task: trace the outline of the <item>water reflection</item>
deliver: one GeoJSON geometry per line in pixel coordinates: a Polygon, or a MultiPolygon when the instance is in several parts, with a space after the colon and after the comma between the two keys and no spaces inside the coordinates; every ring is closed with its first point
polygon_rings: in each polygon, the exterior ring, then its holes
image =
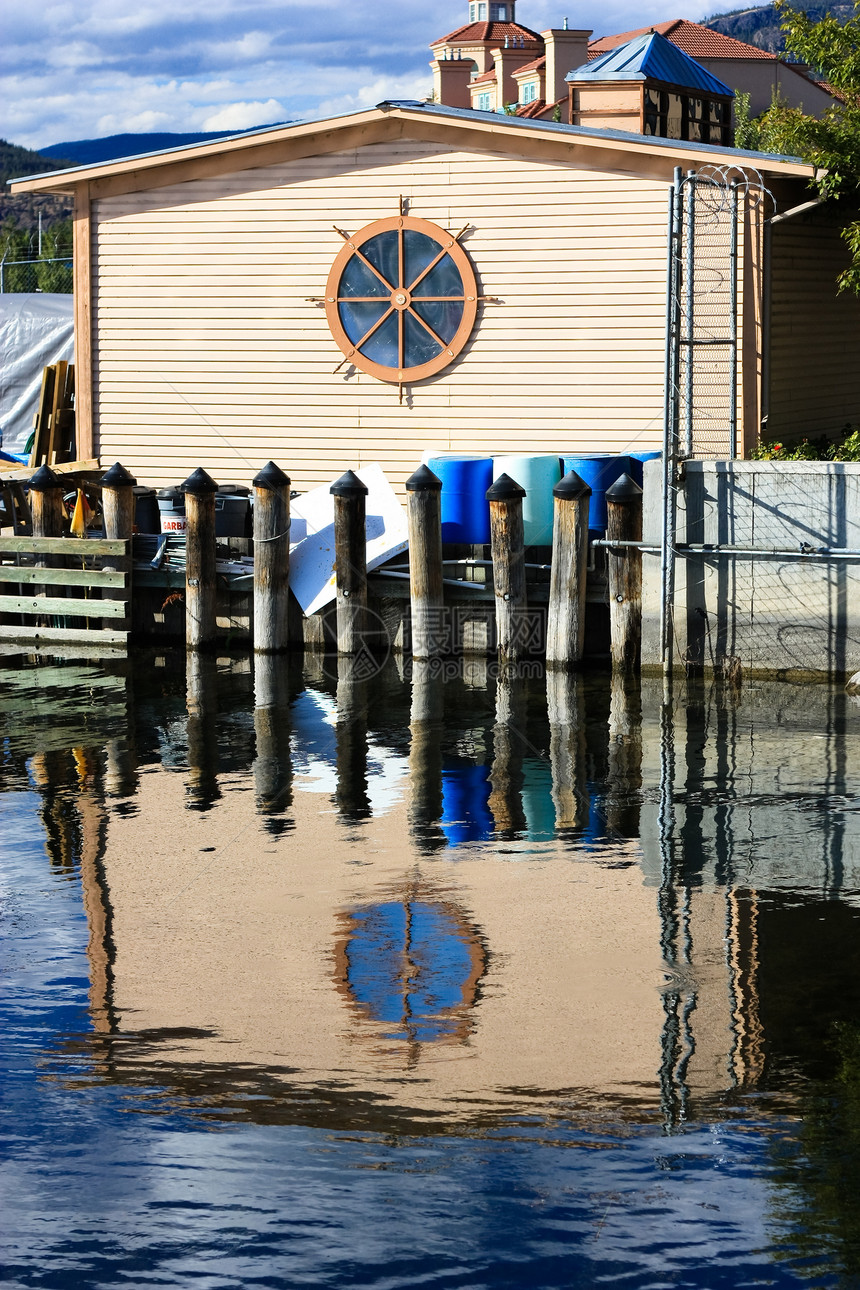
{"type": "Polygon", "coordinates": [[[356,908],[342,915],[340,935],[335,952],[335,983],[365,1018],[380,1024],[381,1038],[406,1042],[409,1065],[417,1063],[422,1045],[465,1040],[473,1027],[471,1012],[486,965],[486,953],[480,937],[461,907],[415,879],[401,896],[356,908]]]}
{"type": "Polygon", "coordinates": [[[219,1123],[277,1124],[401,1135],[523,1133],[525,1119],[565,1145],[611,1120],[604,1148],[619,1148],[633,1125],[662,1127],[665,1168],[695,1182],[682,1135],[737,1118],[756,1131],[764,1158],[771,1133],[789,1134],[791,1156],[770,1161],[785,1214],[804,1213],[810,1248],[821,1251],[841,1223],[846,1268],[856,1241],[847,1207],[833,1201],[857,1182],[838,1142],[857,1144],[860,1011],[860,710],[831,688],[750,681],[741,693],[690,681],[666,696],[660,683],[619,686],[602,676],[499,677],[471,667],[446,680],[429,666],[367,678],[277,659],[184,661],[149,655],[136,661],[134,677],[80,668],[74,702],[61,674],[39,687],[31,665],[9,667],[0,681],[0,703],[25,715],[0,738],[0,779],[6,796],[33,795],[49,871],[66,890],[80,890],[86,924],[89,1032],[60,1015],[40,1050],[38,1079],[77,1097],[83,1087],[119,1087],[138,1110],[167,1117],[180,1108],[219,1123]]]}

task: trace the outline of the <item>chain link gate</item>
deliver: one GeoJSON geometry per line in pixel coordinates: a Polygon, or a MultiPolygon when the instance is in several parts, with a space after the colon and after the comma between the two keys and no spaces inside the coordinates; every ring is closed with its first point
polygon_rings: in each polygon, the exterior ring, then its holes
{"type": "Polygon", "coordinates": [[[770,196],[757,171],[734,168],[707,167],[683,175],[679,168],[669,191],[663,476],[663,510],[661,540],[661,649],[664,672],[672,669],[672,626],[679,464],[689,458],[734,459],[737,455],[739,222],[743,207],[756,207],[770,196]]]}

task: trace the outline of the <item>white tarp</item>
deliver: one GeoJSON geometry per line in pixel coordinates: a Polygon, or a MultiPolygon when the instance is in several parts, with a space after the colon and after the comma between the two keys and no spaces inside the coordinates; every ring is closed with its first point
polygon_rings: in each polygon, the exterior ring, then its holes
{"type": "MultiPolygon", "coordinates": [[[[308,534],[290,548],[290,587],[306,615],[312,614],[336,597],[336,581],[334,569],[334,500],[326,484],[291,501],[292,531],[308,534]]],[[[368,572],[408,547],[408,527],[406,513],[379,464],[374,463],[357,469],[356,474],[369,491],[366,501],[366,558],[368,572]]]]}
{"type": "Polygon", "coordinates": [[[42,293],[0,293],[0,450],[15,455],[23,455],[38,407],[43,367],[61,360],[73,361],[73,296],[64,294],[42,293]]]}

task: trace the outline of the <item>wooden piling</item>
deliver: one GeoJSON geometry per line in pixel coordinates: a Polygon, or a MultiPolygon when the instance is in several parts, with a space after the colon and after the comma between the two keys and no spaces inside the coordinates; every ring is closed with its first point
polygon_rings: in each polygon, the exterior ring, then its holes
{"type": "MultiPolygon", "coordinates": [[[[58,538],[62,536],[66,527],[66,518],[63,507],[63,483],[49,466],[42,466],[30,479],[29,498],[32,516],[33,536],[37,538],[58,538]]],[[[61,556],[43,555],[34,562],[37,569],[57,568],[61,562],[61,556]]],[[[34,598],[47,599],[48,595],[44,587],[34,592],[34,598]]],[[[65,588],[53,591],[54,596],[63,597],[65,588]]],[[[38,622],[43,625],[49,620],[40,618],[38,622]]],[[[19,622],[27,621],[19,618],[19,622]]]]}
{"type": "Polygon", "coordinates": [[[215,516],[215,496],[218,486],[202,468],[197,468],[182,486],[186,500],[186,644],[188,649],[196,651],[212,647],[216,632],[215,516]]]}
{"type": "Polygon", "coordinates": [[[254,648],[256,652],[281,652],[289,647],[290,496],[290,478],[271,460],[254,478],[254,648]]]}
{"type": "Polygon", "coordinates": [[[514,662],[526,653],[528,634],[525,630],[525,614],[527,608],[522,508],[525,489],[503,472],[486,492],[490,512],[491,554],[493,569],[497,644],[499,663],[514,662]]]}
{"type": "Polygon", "coordinates": [[[330,486],[330,492],[334,498],[334,523],[336,590],[337,645],[339,654],[354,655],[362,652],[366,645],[365,635],[367,611],[366,530],[366,500],[368,489],[354,472],[349,470],[330,486]]]}
{"type": "MultiPolygon", "coordinates": [[[[105,538],[131,542],[133,536],[135,507],[134,490],[136,479],[117,461],[100,480],[102,492],[102,510],[105,538]]],[[[130,546],[127,555],[106,557],[102,563],[102,570],[127,574],[126,590],[103,589],[102,599],[128,599],[127,627],[131,630],[132,608],[132,583],[131,579],[133,562],[130,546]]]]}
{"type": "Polygon", "coordinates": [[[571,469],[553,489],[554,505],[553,538],[547,626],[546,664],[549,669],[565,669],[579,665],[584,653],[589,510],[591,488],[571,469]]]}
{"type": "MultiPolygon", "coordinates": [[[[607,564],[609,591],[611,650],[613,669],[628,672],[638,671],[640,663],[642,606],[642,554],[637,548],[626,546],[608,548],[607,564]]],[[[642,489],[629,475],[623,474],[606,492],[607,514],[607,541],[639,542],[642,536],[642,489]]]]}
{"type": "Polygon", "coordinates": [[[29,482],[31,508],[33,525],[33,536],[41,538],[56,538],[62,536],[65,528],[65,518],[62,501],[64,486],[60,478],[47,466],[42,466],[31,478],[29,482]]]}
{"type": "Polygon", "coordinates": [[[448,643],[444,617],[442,545],[441,528],[441,497],[442,481],[425,465],[421,465],[406,482],[409,547],[412,657],[420,660],[446,652],[448,643]]]}

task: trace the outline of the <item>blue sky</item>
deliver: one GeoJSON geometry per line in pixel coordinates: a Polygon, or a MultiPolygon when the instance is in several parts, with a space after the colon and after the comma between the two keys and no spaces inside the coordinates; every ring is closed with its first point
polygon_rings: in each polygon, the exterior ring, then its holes
{"type": "MultiPolygon", "coordinates": [[[[467,20],[467,0],[422,5],[414,0],[191,0],[150,0],[141,8],[138,0],[49,0],[45,6],[11,3],[4,7],[0,134],[11,142],[37,148],[65,141],[127,132],[238,129],[288,119],[306,119],[358,110],[386,98],[425,97],[431,86],[428,44],[467,20]]],[[[518,0],[517,19],[536,30],[560,25],[566,15],[571,27],[592,28],[597,36],[675,17],[696,19],[714,10],[688,0],[682,10],[656,0],[605,0],[574,4],[569,0],[518,0]]]]}

